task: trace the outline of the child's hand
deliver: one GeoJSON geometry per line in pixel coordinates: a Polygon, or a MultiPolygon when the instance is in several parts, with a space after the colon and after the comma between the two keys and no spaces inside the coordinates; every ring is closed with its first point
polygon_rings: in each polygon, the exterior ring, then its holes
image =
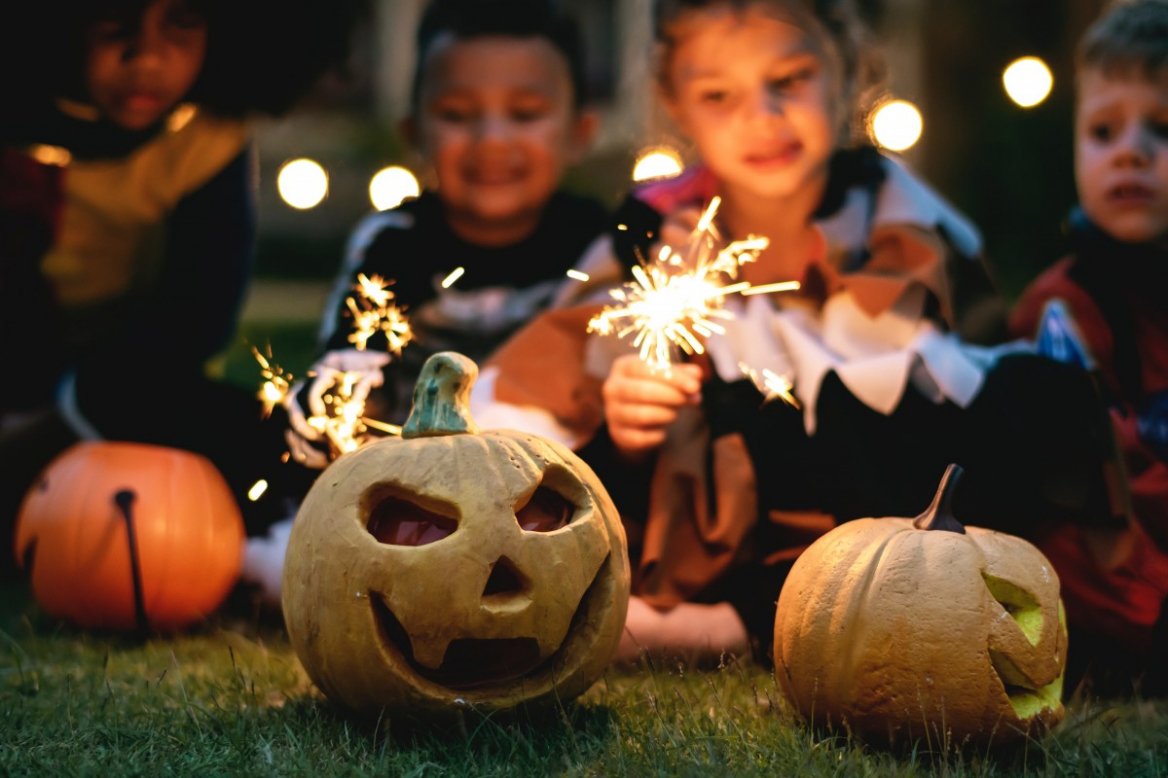
{"type": "Polygon", "coordinates": [[[658,446],[664,441],[667,428],[673,423],[682,407],[700,402],[701,372],[699,366],[691,364],[674,365],[669,375],[654,371],[635,354],[627,354],[615,361],[602,389],[605,408],[605,416],[611,438],[619,450],[627,456],[636,457],[658,446]]]}
{"type": "Polygon", "coordinates": [[[308,371],[316,376],[304,391],[304,383],[297,383],[287,395],[284,402],[292,429],[287,431],[286,438],[292,453],[298,462],[308,467],[322,469],[329,463],[325,454],[313,444],[323,440],[324,434],[309,424],[300,403],[299,395],[303,393],[311,416],[325,416],[329,413],[323,398],[346,375],[353,383],[350,401],[364,403],[372,389],[381,386],[385,380],[381,369],[391,361],[388,353],[347,349],[328,352],[308,371]]]}

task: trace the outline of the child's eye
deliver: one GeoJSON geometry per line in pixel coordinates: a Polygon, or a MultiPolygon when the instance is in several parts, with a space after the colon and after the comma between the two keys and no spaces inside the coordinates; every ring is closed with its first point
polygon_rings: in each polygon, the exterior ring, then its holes
{"type": "Polygon", "coordinates": [[[470,121],[474,118],[474,112],[471,108],[455,105],[436,105],[431,108],[431,114],[441,121],[452,123],[462,123],[470,121]]]}
{"type": "Polygon", "coordinates": [[[1112,139],[1114,134],[1110,125],[1104,124],[1097,124],[1088,127],[1088,135],[1094,140],[1100,142],[1107,142],[1112,139]]]}
{"type": "Polygon", "coordinates": [[[510,118],[518,122],[532,122],[540,119],[547,115],[548,111],[548,107],[542,103],[525,103],[512,106],[509,111],[510,118]]]}
{"type": "Polygon", "coordinates": [[[726,90],[714,89],[700,91],[698,98],[700,102],[706,104],[715,105],[724,103],[729,99],[729,94],[726,90]]]}
{"type": "Polygon", "coordinates": [[[810,80],[814,74],[814,69],[810,67],[804,67],[781,77],[771,79],[768,83],[768,85],[772,91],[788,91],[800,84],[810,80]]]}
{"type": "Polygon", "coordinates": [[[1168,140],[1168,122],[1160,121],[1155,121],[1150,123],[1149,127],[1152,134],[1162,140],[1168,140]]]}

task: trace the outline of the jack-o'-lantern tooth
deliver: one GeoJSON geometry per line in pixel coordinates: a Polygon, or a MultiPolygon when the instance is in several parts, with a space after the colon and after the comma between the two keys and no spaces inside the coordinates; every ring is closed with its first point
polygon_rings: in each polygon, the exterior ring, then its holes
{"type": "Polygon", "coordinates": [[[414,635],[411,640],[414,658],[417,663],[433,670],[439,670],[444,662],[450,641],[449,637],[436,635],[418,636],[414,635]]]}

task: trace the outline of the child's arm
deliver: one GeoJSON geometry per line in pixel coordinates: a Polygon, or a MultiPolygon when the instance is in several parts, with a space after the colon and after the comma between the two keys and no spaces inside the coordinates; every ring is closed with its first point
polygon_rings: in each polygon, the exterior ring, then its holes
{"type": "Polygon", "coordinates": [[[700,404],[701,372],[697,365],[687,364],[674,365],[669,375],[652,370],[634,353],[617,358],[602,388],[605,416],[611,439],[621,453],[631,459],[639,458],[658,446],[665,440],[667,428],[673,423],[682,406],[700,404]]]}

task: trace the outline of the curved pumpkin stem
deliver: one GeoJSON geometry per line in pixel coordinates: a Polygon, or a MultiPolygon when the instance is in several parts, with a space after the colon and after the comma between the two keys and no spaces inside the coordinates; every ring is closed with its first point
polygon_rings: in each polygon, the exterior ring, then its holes
{"type": "Polygon", "coordinates": [[[424,364],[414,389],[411,411],[402,430],[402,438],[427,437],[460,434],[475,434],[479,431],[470,414],[469,405],[469,394],[478,374],[478,368],[474,361],[459,353],[448,351],[434,354],[424,364]]]}
{"type": "Polygon", "coordinates": [[[914,520],[913,524],[917,529],[949,531],[966,535],[964,526],[952,515],[952,496],[955,486],[963,474],[963,470],[958,464],[950,464],[945,471],[940,484],[929,507],[914,520]]]}

